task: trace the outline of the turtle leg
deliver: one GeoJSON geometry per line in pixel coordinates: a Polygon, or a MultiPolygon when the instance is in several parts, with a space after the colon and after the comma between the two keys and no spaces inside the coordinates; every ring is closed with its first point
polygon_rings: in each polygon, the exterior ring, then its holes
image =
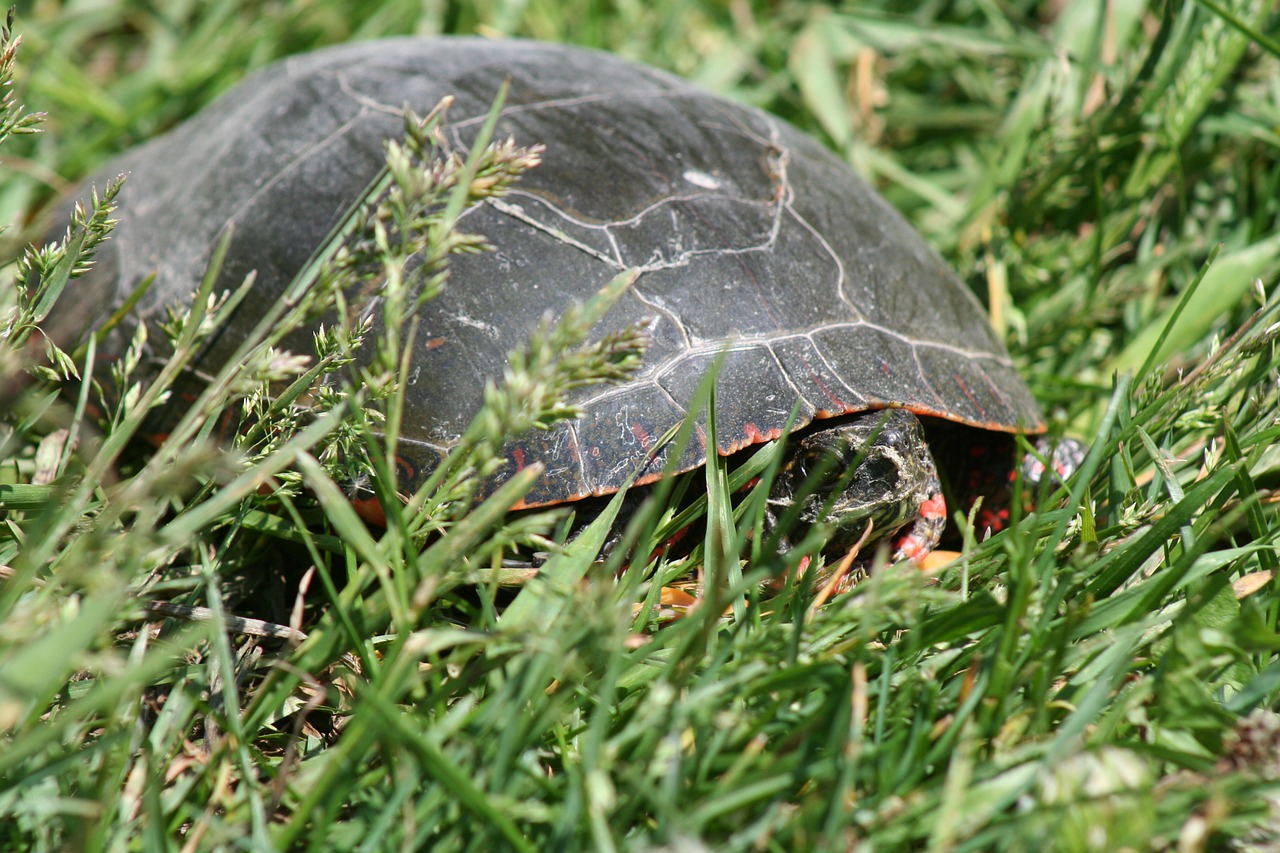
{"type": "Polygon", "coordinates": [[[1031,485],[1038,485],[1049,473],[1049,467],[1053,468],[1051,475],[1061,481],[1067,479],[1083,462],[1088,449],[1083,443],[1071,438],[1051,439],[1047,437],[1038,440],[1036,444],[1036,454],[1027,454],[1023,461],[1022,468],[1024,476],[1031,485]],[[1048,468],[1042,460],[1050,462],[1048,468]]]}
{"type": "MultiPolygon", "coordinates": [[[[1042,437],[1035,443],[1035,452],[1024,454],[1019,465],[1024,486],[1034,490],[1047,480],[1062,483],[1081,465],[1088,448],[1076,439],[1042,437]]],[[[1014,499],[1013,488],[1018,472],[1010,469],[1007,463],[997,458],[989,461],[981,473],[975,472],[974,481],[984,484],[980,489],[970,489],[971,497],[984,496],[985,500],[976,520],[978,531],[999,532],[1010,525],[1010,506],[1014,499]]],[[[1029,512],[1032,508],[1029,501],[1023,508],[1029,512]]]]}
{"type": "Polygon", "coordinates": [[[914,520],[906,531],[896,539],[893,561],[897,562],[909,559],[918,563],[937,547],[946,524],[947,511],[940,480],[932,457],[925,453],[921,463],[928,466],[925,495],[914,520]]]}

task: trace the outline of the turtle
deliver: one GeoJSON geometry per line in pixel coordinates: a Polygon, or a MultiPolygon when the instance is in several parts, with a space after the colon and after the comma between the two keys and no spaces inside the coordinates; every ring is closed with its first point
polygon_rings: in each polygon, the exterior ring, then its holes
{"type": "MultiPolygon", "coordinates": [[[[602,335],[639,323],[647,328],[648,348],[642,368],[626,383],[585,389],[571,400],[583,416],[507,443],[505,476],[537,460],[545,469],[520,507],[567,504],[703,466],[709,453],[726,455],[795,433],[770,503],[777,514],[794,502],[805,479],[824,469],[828,482],[812,487],[801,522],[829,521],[849,534],[835,538],[845,548],[872,524],[879,538],[897,534],[896,555],[917,558],[934,547],[947,517],[938,470],[927,443],[937,434],[952,458],[995,447],[1006,477],[1013,468],[1013,435],[1044,433],[1042,412],[975,296],[893,206],[820,142],[779,117],[709,92],[668,73],[595,50],[532,41],[439,37],[386,39],[340,46],[288,58],[257,72],[191,119],[109,164],[98,179],[124,172],[116,233],[51,325],[55,338],[73,339],[113,312],[145,275],[157,278],[136,308],[139,323],[193,292],[224,229],[235,229],[217,287],[230,289],[255,272],[254,294],[199,357],[206,370],[217,370],[253,324],[253,302],[275,299],[382,167],[385,140],[400,135],[405,106],[424,112],[448,95],[454,98],[444,139],[455,151],[467,152],[504,80],[510,82],[496,134],[546,146],[543,158],[506,196],[469,210],[463,225],[492,244],[494,251],[455,257],[444,293],[421,308],[397,463],[405,491],[418,485],[458,440],[481,401],[485,381],[501,375],[507,353],[526,338],[541,316],[578,304],[623,270],[638,270],[635,281],[593,332],[602,335]],[[700,424],[684,449],[658,441],[688,416],[694,391],[713,365],[717,372],[715,447],[700,424]]],[[[130,334],[126,326],[107,335],[99,351],[119,356],[130,334]]]]}

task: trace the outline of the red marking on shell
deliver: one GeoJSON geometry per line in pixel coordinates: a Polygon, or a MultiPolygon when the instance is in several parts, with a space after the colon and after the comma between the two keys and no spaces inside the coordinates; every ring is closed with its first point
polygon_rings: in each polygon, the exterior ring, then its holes
{"type": "Polygon", "coordinates": [[[985,417],[985,409],[977,399],[971,392],[963,378],[958,374],[953,374],[953,378],[956,384],[978,412],[983,412],[985,417]]]}
{"type": "Polygon", "coordinates": [[[394,462],[397,468],[397,473],[402,482],[414,480],[416,469],[410,461],[403,457],[398,455],[394,457],[394,462]]]}
{"type": "MultiPolygon", "coordinates": [[[[1029,427],[1004,424],[988,424],[958,417],[939,408],[915,404],[897,406],[920,416],[939,418],[983,429],[1006,433],[1038,432],[1044,429],[1043,422],[1029,427]]],[[[611,495],[616,489],[606,486],[572,491],[563,497],[517,503],[513,508],[526,509],[611,495]]],[[[811,419],[801,421],[794,425],[793,430],[806,428],[813,423],[855,412],[880,410],[886,407],[886,401],[869,397],[865,403],[849,406],[844,410],[836,412],[816,411],[811,419]]],[[[757,439],[745,434],[748,428],[744,426],[743,434],[717,448],[718,455],[727,456],[767,439],[757,439]]],[[[666,472],[665,468],[641,476],[633,483],[633,487],[649,485],[661,479],[666,472]]],[[[569,441],[571,458],[576,464],[582,461],[582,449],[577,436],[570,430],[569,441]]],[[[701,426],[695,426],[695,441],[705,457],[707,447],[705,433],[701,426]]],[[[984,445],[971,445],[968,452],[976,458],[989,454],[989,449],[984,445]]],[[[586,454],[594,459],[604,455],[598,446],[587,449],[586,454]]],[[[700,459],[696,464],[680,468],[676,474],[702,465],[700,459]]],[[[969,472],[970,486],[976,483],[973,472],[969,472]]],[[[782,434],[779,430],[771,439],[776,439],[782,434]]],[[[765,435],[757,426],[756,433],[765,435]]]]}
{"type": "Polygon", "coordinates": [[[386,527],[386,519],[384,510],[380,502],[373,498],[358,498],[351,501],[357,514],[368,523],[380,527],[386,527]]]}
{"type": "Polygon", "coordinates": [[[512,450],[512,456],[517,470],[522,470],[525,466],[525,455],[523,449],[519,447],[514,447],[512,450]]]}
{"type": "Polygon", "coordinates": [[[782,433],[781,429],[775,428],[766,432],[761,430],[754,422],[749,421],[744,424],[744,431],[751,443],[762,443],[774,440],[781,437],[782,433]]]}
{"type": "Polygon", "coordinates": [[[648,451],[652,449],[652,439],[648,433],[640,423],[630,423],[630,430],[633,435],[645,450],[648,451]]]}
{"type": "Polygon", "coordinates": [[[815,383],[826,397],[837,407],[832,413],[827,410],[822,410],[826,416],[831,416],[848,412],[851,408],[848,404],[831,391],[823,381],[820,375],[815,372],[811,372],[811,377],[815,383]]]}

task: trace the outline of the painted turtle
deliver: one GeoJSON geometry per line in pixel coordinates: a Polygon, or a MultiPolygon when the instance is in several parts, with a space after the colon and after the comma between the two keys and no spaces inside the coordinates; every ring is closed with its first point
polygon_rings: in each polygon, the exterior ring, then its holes
{"type": "MultiPolygon", "coordinates": [[[[685,406],[707,369],[722,355],[717,406],[721,455],[778,437],[794,408],[801,437],[775,500],[783,504],[818,456],[848,463],[871,426],[879,441],[844,508],[872,517],[882,533],[916,519],[899,546],[907,556],[931,549],[945,520],[937,477],[915,414],[971,427],[955,445],[969,449],[1007,437],[1006,472],[1012,467],[1010,434],[1043,431],[1041,413],[975,298],[899,214],[821,144],[774,116],[705,92],[669,74],[594,51],[558,45],[441,37],[358,43],[287,59],[256,74],[179,128],[124,155],[102,174],[128,173],[116,235],[67,301],[82,307],[54,318],[62,338],[81,333],[153,270],[158,279],[139,306],[143,318],[187,296],[199,281],[220,231],[231,222],[236,232],[219,284],[229,288],[256,270],[257,299],[274,300],[383,163],[383,140],[400,134],[404,104],[424,113],[446,95],[456,96],[447,132],[450,145],[466,150],[504,79],[511,89],[497,129],[524,144],[545,143],[544,164],[526,174],[509,196],[471,211],[464,227],[489,239],[497,251],[455,258],[446,292],[424,308],[410,375],[401,463],[411,488],[455,442],[480,404],[484,380],[501,374],[507,352],[524,341],[541,314],[578,303],[623,269],[640,268],[640,276],[597,331],[602,334],[639,321],[650,324],[651,342],[642,371],[627,384],[582,392],[583,418],[510,443],[510,470],[540,459],[547,469],[524,505],[545,505],[612,493],[641,465],[640,484],[658,478],[668,460],[653,442],[686,416],[685,406]]],[[[209,369],[223,364],[244,332],[234,321],[201,357],[209,369]]],[[[705,462],[705,436],[684,451],[677,468],[691,470],[705,462]]],[[[105,347],[121,351],[127,330],[105,347]]]]}

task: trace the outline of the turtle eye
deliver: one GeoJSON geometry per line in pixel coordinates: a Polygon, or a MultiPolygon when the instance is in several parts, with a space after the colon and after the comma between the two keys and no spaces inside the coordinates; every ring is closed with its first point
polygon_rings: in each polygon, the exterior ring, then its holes
{"type": "Polygon", "coordinates": [[[899,466],[892,460],[880,454],[875,454],[864,460],[856,473],[856,482],[863,484],[863,488],[869,490],[873,485],[877,491],[891,491],[897,488],[901,472],[899,466]]]}
{"type": "Polygon", "coordinates": [[[815,495],[827,495],[839,486],[848,462],[836,448],[824,448],[809,450],[800,456],[794,468],[798,477],[815,495]]]}

